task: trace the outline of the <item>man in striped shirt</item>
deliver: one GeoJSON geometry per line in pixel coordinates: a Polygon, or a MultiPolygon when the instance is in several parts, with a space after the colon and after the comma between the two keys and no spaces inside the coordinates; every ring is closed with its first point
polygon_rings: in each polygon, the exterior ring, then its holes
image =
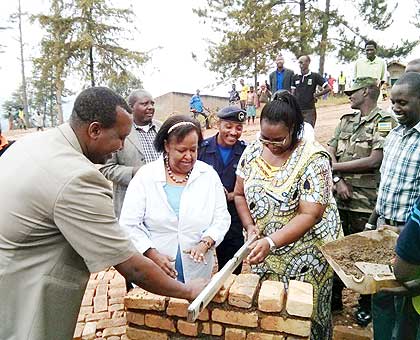
{"type": "MultiPolygon", "coordinates": [[[[396,117],[400,125],[393,129],[386,138],[384,146],[384,157],[380,171],[381,177],[376,208],[378,219],[377,225],[390,225],[402,229],[409,216],[416,201],[420,196],[420,73],[411,72],[403,74],[393,87],[391,93],[391,99],[396,117]]],[[[375,340],[389,340],[395,330],[410,327],[409,320],[403,317],[398,319],[396,315],[407,315],[401,311],[402,298],[383,293],[374,294],[372,312],[373,316],[375,340]]]]}

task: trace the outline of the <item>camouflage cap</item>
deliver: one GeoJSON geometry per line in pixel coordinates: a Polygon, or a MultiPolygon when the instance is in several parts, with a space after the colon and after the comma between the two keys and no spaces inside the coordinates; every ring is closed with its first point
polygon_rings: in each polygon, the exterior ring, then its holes
{"type": "Polygon", "coordinates": [[[221,119],[241,123],[245,122],[246,116],[246,111],[243,110],[238,107],[234,106],[229,106],[220,110],[217,114],[218,118],[221,119]]]}
{"type": "Polygon", "coordinates": [[[355,79],[353,84],[351,88],[349,89],[344,91],[345,94],[349,96],[356,91],[360,89],[368,87],[374,85],[378,86],[378,79],[370,77],[360,77],[355,79]]]}

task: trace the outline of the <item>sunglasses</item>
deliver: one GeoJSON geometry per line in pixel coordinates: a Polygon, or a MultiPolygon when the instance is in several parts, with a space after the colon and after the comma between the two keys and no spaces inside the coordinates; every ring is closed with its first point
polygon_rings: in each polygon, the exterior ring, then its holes
{"type": "Polygon", "coordinates": [[[259,137],[259,141],[265,146],[267,146],[271,145],[275,147],[276,146],[283,146],[285,145],[288,138],[288,137],[283,138],[283,140],[281,141],[273,141],[267,140],[261,137],[259,137]]]}

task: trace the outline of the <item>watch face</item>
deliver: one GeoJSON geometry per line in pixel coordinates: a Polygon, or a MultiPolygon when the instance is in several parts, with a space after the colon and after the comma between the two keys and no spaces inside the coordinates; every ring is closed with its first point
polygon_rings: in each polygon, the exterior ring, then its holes
{"type": "Polygon", "coordinates": [[[333,183],[335,183],[339,182],[341,178],[337,176],[336,176],[334,177],[333,178],[333,183]]]}

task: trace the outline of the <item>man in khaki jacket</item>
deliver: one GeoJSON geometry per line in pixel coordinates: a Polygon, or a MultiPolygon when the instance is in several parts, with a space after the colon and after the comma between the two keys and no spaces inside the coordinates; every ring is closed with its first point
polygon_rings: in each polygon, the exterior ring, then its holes
{"type": "Polygon", "coordinates": [[[155,160],[160,156],[153,144],[156,135],[162,123],[153,119],[155,111],[153,98],[150,93],[142,89],[132,91],[128,99],[128,102],[133,114],[133,124],[130,132],[125,142],[124,148],[112,154],[112,157],[99,169],[109,181],[113,181],[113,190],[114,210],[117,218],[119,218],[126,191],[129,183],[139,168],[145,164],[155,160]]]}
{"type": "Polygon", "coordinates": [[[77,96],[69,123],[48,131],[30,135],[17,141],[0,159],[2,194],[7,198],[0,206],[0,295],[1,299],[0,318],[0,340],[24,340],[71,339],[90,272],[97,272],[113,266],[130,281],[152,292],[181,298],[194,299],[203,288],[203,284],[195,282],[185,285],[170,278],[153,262],[137,252],[134,245],[121,230],[113,212],[111,189],[106,179],[96,168],[94,163],[103,163],[110,154],[122,148],[132,125],[130,110],[123,98],[106,88],[95,87],[84,90],[77,96]]]}

